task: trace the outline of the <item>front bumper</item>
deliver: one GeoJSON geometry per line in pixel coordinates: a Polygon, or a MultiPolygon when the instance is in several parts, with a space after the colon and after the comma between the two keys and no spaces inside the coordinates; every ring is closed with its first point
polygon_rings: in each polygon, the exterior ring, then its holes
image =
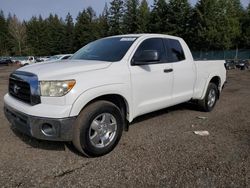
{"type": "Polygon", "coordinates": [[[4,109],[5,116],[6,116],[8,120],[12,125],[12,127],[23,133],[38,139],[56,141],[72,141],[73,133],[73,125],[76,118],[77,117],[63,118],[48,118],[32,116],[21,112],[16,110],[9,106],[5,104],[4,109]]]}

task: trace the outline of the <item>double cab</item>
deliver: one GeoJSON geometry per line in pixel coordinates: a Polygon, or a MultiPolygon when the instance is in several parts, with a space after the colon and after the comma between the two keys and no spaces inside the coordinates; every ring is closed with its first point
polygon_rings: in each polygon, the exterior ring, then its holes
{"type": "Polygon", "coordinates": [[[4,110],[6,116],[13,128],[38,139],[57,141],[70,141],[82,153],[91,157],[101,156],[113,150],[118,143],[124,130],[128,130],[129,123],[133,121],[138,116],[185,102],[190,101],[196,101],[204,111],[208,112],[213,109],[219,97],[226,79],[225,61],[194,61],[191,53],[183,38],[159,34],[129,34],[109,37],[97,40],[88,44],[75,53],[70,59],[59,62],[44,62],[22,67],[11,74],[9,78],[9,91],[4,97],[4,110]]]}

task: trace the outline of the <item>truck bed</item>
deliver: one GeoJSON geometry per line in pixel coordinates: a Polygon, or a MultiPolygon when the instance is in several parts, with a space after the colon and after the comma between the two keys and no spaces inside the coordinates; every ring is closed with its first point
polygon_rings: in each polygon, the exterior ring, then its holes
{"type": "MultiPolygon", "coordinates": [[[[225,60],[201,60],[197,61],[194,61],[197,71],[196,70],[197,78],[196,76],[196,81],[194,89],[194,94],[193,98],[196,99],[201,99],[204,95],[205,93],[203,92],[207,89],[205,89],[208,83],[211,79],[210,78],[212,74],[215,75],[216,75],[221,78],[220,83],[223,83],[225,82],[226,78],[226,70],[224,64],[225,64],[225,60]]],[[[222,84],[221,84],[219,88],[222,89],[222,84]]]]}

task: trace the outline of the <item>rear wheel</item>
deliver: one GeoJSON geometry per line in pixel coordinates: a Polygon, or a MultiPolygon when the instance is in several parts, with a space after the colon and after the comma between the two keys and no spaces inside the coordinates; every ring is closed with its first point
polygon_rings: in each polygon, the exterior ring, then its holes
{"type": "Polygon", "coordinates": [[[76,148],[82,153],[88,156],[93,157],[101,156],[106,154],[113,150],[118,143],[121,137],[123,129],[123,119],[119,108],[112,103],[107,101],[97,101],[87,106],[87,107],[81,112],[76,121],[74,129],[73,143],[76,148]]]}
{"type": "Polygon", "coordinates": [[[203,99],[199,101],[199,105],[200,105],[203,111],[208,112],[212,111],[214,107],[215,106],[218,99],[218,92],[219,94],[218,87],[213,83],[209,83],[204,99],[203,99]]]}

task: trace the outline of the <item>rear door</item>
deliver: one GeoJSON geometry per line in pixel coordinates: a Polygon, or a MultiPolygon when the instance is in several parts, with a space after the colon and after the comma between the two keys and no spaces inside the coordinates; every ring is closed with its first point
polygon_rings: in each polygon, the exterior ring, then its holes
{"type": "Polygon", "coordinates": [[[173,98],[174,103],[178,104],[189,100],[192,98],[193,94],[194,86],[196,75],[195,65],[194,64],[192,60],[187,59],[181,44],[179,40],[175,39],[164,39],[164,42],[167,49],[167,61],[172,64],[173,68],[173,98]]]}
{"type": "Polygon", "coordinates": [[[133,96],[134,112],[134,116],[136,116],[150,112],[169,106],[171,101],[172,91],[173,78],[172,65],[167,63],[166,54],[166,49],[162,38],[151,38],[143,40],[139,46],[136,51],[133,57],[137,56],[140,53],[144,50],[154,50],[158,51],[160,57],[160,61],[156,63],[148,62],[144,65],[140,65],[130,66],[133,96]]]}

